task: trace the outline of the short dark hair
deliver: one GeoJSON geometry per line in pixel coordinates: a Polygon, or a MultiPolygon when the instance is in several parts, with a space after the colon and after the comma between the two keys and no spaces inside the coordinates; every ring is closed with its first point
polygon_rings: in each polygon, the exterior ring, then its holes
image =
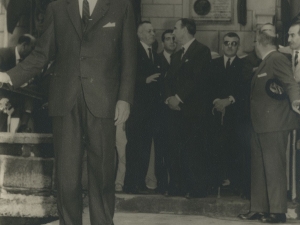
{"type": "MultiPolygon", "coordinates": [[[[268,30],[262,30],[263,26],[258,30],[257,34],[257,38],[256,42],[257,41],[263,45],[263,46],[270,45],[277,46],[277,37],[275,33],[274,32],[274,36],[270,35],[268,32],[268,30]]],[[[271,23],[270,25],[272,25],[271,23]]]]}
{"type": "Polygon", "coordinates": [[[165,34],[171,33],[172,35],[173,31],[172,29],[169,29],[165,30],[162,34],[161,39],[163,43],[165,40],[165,34]]]}
{"type": "Polygon", "coordinates": [[[29,35],[25,34],[24,34],[20,36],[18,40],[18,44],[26,43],[24,44],[28,45],[31,45],[33,40],[29,35]]]}
{"type": "Polygon", "coordinates": [[[223,37],[223,41],[225,37],[230,37],[230,38],[234,37],[238,38],[239,42],[240,40],[240,38],[237,33],[233,32],[228,32],[230,33],[226,33],[223,37]]]}
{"type": "Polygon", "coordinates": [[[300,36],[300,20],[295,21],[294,23],[292,23],[290,27],[297,26],[297,24],[299,28],[298,33],[300,36]]]}
{"type": "Polygon", "coordinates": [[[186,27],[189,33],[190,34],[194,36],[196,33],[196,24],[194,20],[192,19],[186,18],[182,18],[178,20],[181,21],[181,25],[182,29],[184,27],[186,27]]]}

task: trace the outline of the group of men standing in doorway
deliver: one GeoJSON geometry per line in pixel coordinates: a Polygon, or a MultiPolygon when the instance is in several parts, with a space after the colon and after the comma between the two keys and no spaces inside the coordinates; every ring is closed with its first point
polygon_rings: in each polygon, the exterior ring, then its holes
{"type": "MultiPolygon", "coordinates": [[[[89,205],[91,225],[113,225],[115,196],[114,191],[115,167],[115,127],[125,122],[132,111],[126,127],[128,131],[128,173],[129,185],[125,184],[128,191],[135,191],[145,188],[144,180],[152,139],[159,158],[156,163],[166,162],[166,173],[157,175],[161,190],[172,196],[205,197],[210,179],[210,166],[221,165],[222,173],[217,182],[221,181],[221,185],[227,185],[232,176],[227,157],[223,158],[221,151],[226,150],[232,136],[231,120],[233,108],[241,102],[238,87],[226,88],[238,80],[235,70],[239,68],[239,60],[236,53],[240,40],[236,34],[229,33],[223,37],[223,48],[225,56],[211,63],[211,49],[195,40],[196,28],[195,20],[183,18],[177,21],[172,33],[163,35],[164,43],[176,41],[183,48],[169,56],[170,52],[163,53],[168,63],[161,61],[153,48],[154,38],[154,29],[149,22],[141,23],[136,34],[133,9],[129,1],[107,0],[103,1],[89,0],[53,1],[48,5],[42,35],[31,54],[16,66],[5,73],[0,72],[0,82],[10,84],[13,88],[17,88],[39,73],[49,61],[55,60],[54,71],[50,79],[49,96],[49,113],[52,118],[54,147],[56,166],[58,212],[61,225],[82,225],[81,169],[84,150],[87,150],[89,205]],[[217,147],[214,158],[210,153],[211,140],[207,137],[213,127],[221,131],[214,133],[217,147]],[[223,162],[216,165],[210,158],[223,162]],[[224,72],[211,72],[218,67],[224,72]],[[233,76],[226,80],[223,76],[233,76]],[[215,126],[211,125],[210,121],[215,121],[215,126]]],[[[257,56],[263,60],[259,65],[252,68],[250,91],[250,113],[252,125],[252,138],[251,142],[252,162],[251,209],[248,214],[238,216],[242,219],[257,219],[269,223],[285,222],[286,200],[285,153],[288,131],[298,127],[295,111],[299,114],[300,96],[300,89],[294,77],[291,62],[284,56],[277,52],[275,28],[271,25],[266,25],[257,30],[255,45],[257,56]]],[[[291,47],[295,46],[299,33],[299,25],[296,33],[293,29],[289,31],[291,47]]],[[[296,50],[291,56],[295,74],[298,64],[296,50]]]]}
{"type": "MultiPolygon", "coordinates": [[[[278,52],[277,38],[274,26],[268,23],[257,30],[254,52],[242,60],[237,54],[241,38],[232,31],[223,36],[222,49],[225,55],[212,60],[209,48],[195,40],[196,26],[194,20],[182,18],[176,22],[173,32],[167,31],[163,33],[162,40],[164,48],[166,38],[174,39],[181,48],[170,56],[165,49],[158,56],[152,48],[155,41],[153,25],[147,21],[141,23],[138,28],[139,45],[138,56],[138,69],[134,103],[128,125],[128,179],[125,183],[125,192],[138,193],[147,189],[145,182],[149,161],[151,145],[153,139],[155,152],[155,170],[158,181],[157,192],[172,196],[184,196],[188,198],[206,197],[211,187],[224,187],[229,186],[251,199],[251,212],[239,215],[241,219],[257,219],[265,223],[286,222],[286,177],[285,173],[287,141],[289,131],[299,128],[297,117],[299,110],[300,90],[296,80],[297,57],[292,59],[293,67],[287,56],[278,52]],[[251,159],[251,186],[250,183],[250,173],[247,169],[251,159]]],[[[298,33],[290,33],[291,48],[295,37],[298,33]]]]}

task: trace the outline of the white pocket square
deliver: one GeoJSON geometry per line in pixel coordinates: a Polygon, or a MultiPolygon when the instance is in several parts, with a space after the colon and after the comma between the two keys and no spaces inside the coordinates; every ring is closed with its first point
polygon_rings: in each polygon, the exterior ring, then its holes
{"type": "Polygon", "coordinates": [[[263,74],[258,74],[257,76],[258,78],[262,77],[267,76],[267,73],[261,73],[263,74]]]}
{"type": "Polygon", "coordinates": [[[185,62],[188,62],[189,60],[190,59],[186,59],[185,62]]]}
{"type": "Polygon", "coordinates": [[[111,27],[115,27],[115,22],[112,23],[111,22],[107,23],[107,24],[102,27],[104,28],[111,27]]]}

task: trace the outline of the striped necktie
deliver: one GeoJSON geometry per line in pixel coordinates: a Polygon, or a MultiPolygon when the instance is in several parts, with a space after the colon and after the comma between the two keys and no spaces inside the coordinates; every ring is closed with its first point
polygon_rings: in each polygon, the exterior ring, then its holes
{"type": "Polygon", "coordinates": [[[296,51],[295,53],[294,64],[295,68],[298,64],[298,55],[299,51],[296,51]]]}
{"type": "Polygon", "coordinates": [[[85,27],[87,26],[90,18],[90,14],[89,3],[87,0],[83,0],[82,15],[82,19],[85,27]]]}

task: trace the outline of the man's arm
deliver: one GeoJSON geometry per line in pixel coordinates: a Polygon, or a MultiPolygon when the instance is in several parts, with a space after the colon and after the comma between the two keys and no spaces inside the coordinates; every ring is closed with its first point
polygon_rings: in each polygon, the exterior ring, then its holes
{"type": "Polygon", "coordinates": [[[8,76],[9,75],[13,85],[16,88],[20,87],[21,85],[25,83],[33,77],[39,74],[46,64],[48,63],[49,59],[54,57],[55,53],[55,42],[54,38],[55,38],[53,15],[52,3],[50,3],[47,8],[46,13],[45,20],[43,25],[44,29],[43,33],[39,39],[37,40],[37,44],[35,48],[30,55],[15,67],[7,72],[8,76]]]}
{"type": "Polygon", "coordinates": [[[130,106],[133,102],[134,92],[135,79],[136,75],[137,49],[136,42],[137,44],[136,29],[135,24],[134,13],[131,5],[128,1],[124,16],[123,25],[122,41],[121,52],[121,58],[122,68],[120,80],[120,86],[119,90],[118,101],[116,105],[115,118],[115,125],[125,122],[128,118],[130,110],[130,106]]]}

